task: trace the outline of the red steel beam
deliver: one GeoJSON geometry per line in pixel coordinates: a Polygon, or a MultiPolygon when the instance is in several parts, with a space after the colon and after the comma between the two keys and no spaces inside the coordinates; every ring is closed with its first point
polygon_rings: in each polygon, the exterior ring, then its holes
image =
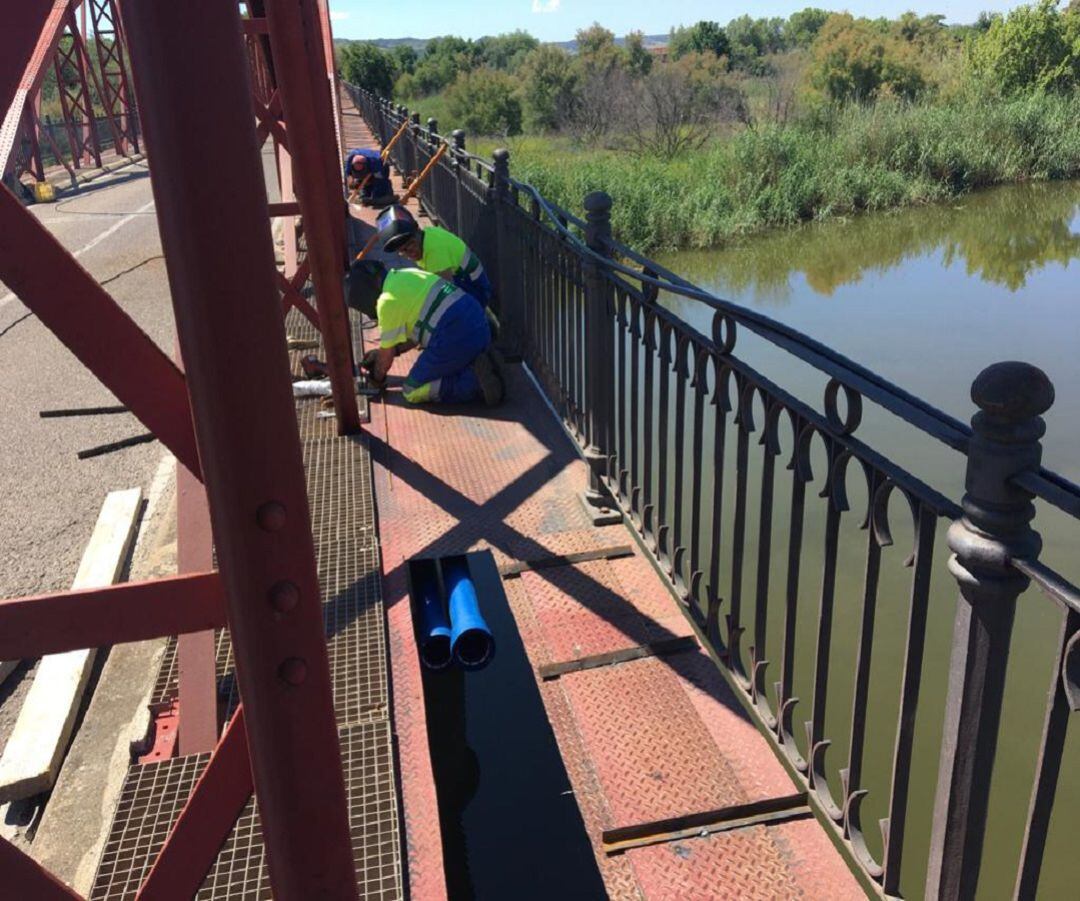
{"type": "Polygon", "coordinates": [[[87,71],[93,71],[73,7],[69,7],[67,25],[72,44],[66,51],[59,47],[56,59],[57,84],[61,100],[65,98],[82,121],[71,123],[80,130],[80,149],[85,163],[92,159],[97,166],[101,166],[101,150],[94,122],[94,111],[87,71]],[[77,81],[74,90],[69,90],[62,80],[62,62],[67,62],[75,70],[77,81]]]}
{"type": "Polygon", "coordinates": [[[265,0],[274,70],[289,134],[303,136],[287,144],[292,159],[295,192],[300,205],[320,324],[334,398],[339,434],[355,433],[361,428],[356,398],[351,335],[343,291],[345,245],[343,199],[333,141],[334,129],[317,6],[310,0],[265,0]]]}
{"type": "MultiPolygon", "coordinates": [[[[179,753],[183,755],[208,752],[216,745],[218,733],[215,634],[212,629],[179,634],[177,646],[178,670],[178,691],[180,704],[179,753]]],[[[213,566],[212,530],[205,487],[184,466],[177,466],[177,569],[180,574],[211,570],[213,566]]]]}
{"type": "Polygon", "coordinates": [[[333,35],[328,0],[318,0],[318,11],[324,58],[331,99],[335,131],[336,157],[340,159],[344,157],[346,150],[344,145],[342,113],[340,103],[336,62],[334,54],[333,35]]]}
{"type": "Polygon", "coordinates": [[[225,624],[223,588],[217,573],[206,572],[112,586],[0,600],[0,659],[14,660],[217,628],[225,624]]]}
{"type": "Polygon", "coordinates": [[[195,897],[220,848],[251,795],[253,790],[242,704],[235,713],[167,838],[148,876],[136,896],[137,901],[176,901],[195,897]]]}
{"type": "Polygon", "coordinates": [[[7,175],[18,124],[28,106],[27,102],[39,89],[63,27],[66,0],[22,0],[18,3],[6,4],[3,13],[3,27],[0,31],[0,109],[6,112],[0,126],[0,176],[7,175]]]}
{"type": "Polygon", "coordinates": [[[124,6],[124,21],[150,161],[151,178],[209,503],[219,567],[226,592],[227,612],[274,897],[279,899],[354,898],[356,892],[345,791],[332,698],[314,550],[262,172],[255,136],[255,119],[237,5],[210,0],[190,0],[184,3],[137,3],[124,6]],[[192,47],[199,47],[199,65],[190,65],[192,47]],[[213,175],[228,172],[225,182],[213,175]]]}
{"type": "Polygon", "coordinates": [[[61,882],[24,852],[5,839],[0,838],[0,872],[3,878],[4,896],[14,899],[34,899],[34,901],[82,901],[82,897],[61,882]]]}
{"type": "Polygon", "coordinates": [[[272,217],[294,216],[300,214],[300,208],[298,203],[294,200],[275,203],[270,203],[268,206],[269,215],[272,217]]]}
{"type": "Polygon", "coordinates": [[[174,453],[178,460],[197,474],[201,472],[184,377],[174,364],[30,212],[7,189],[0,189],[0,281],[4,282],[110,391],[174,453]]]}

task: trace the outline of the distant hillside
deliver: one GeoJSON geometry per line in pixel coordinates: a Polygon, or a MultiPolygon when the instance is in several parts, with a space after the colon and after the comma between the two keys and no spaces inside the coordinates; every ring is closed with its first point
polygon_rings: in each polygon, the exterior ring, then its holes
{"type": "MultiPolygon", "coordinates": [[[[367,42],[383,49],[391,49],[400,45],[406,45],[410,46],[419,53],[426,47],[427,39],[406,37],[402,38],[387,38],[374,39],[367,42]]],[[[646,47],[667,46],[669,34],[657,34],[655,35],[645,35],[643,41],[646,47]]],[[[558,42],[550,42],[555,46],[562,48],[572,53],[577,52],[577,40],[572,40],[558,42]]],[[[344,44],[362,42],[354,40],[341,38],[335,38],[334,44],[344,44]]],[[[621,46],[624,42],[624,38],[618,36],[615,43],[621,46]]]]}

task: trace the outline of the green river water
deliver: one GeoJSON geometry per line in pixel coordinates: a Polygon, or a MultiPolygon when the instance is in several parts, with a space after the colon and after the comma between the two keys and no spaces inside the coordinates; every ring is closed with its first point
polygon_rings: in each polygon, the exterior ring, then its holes
{"type": "MultiPolygon", "coordinates": [[[[793,326],[966,422],[971,417],[970,383],[983,367],[999,360],[1020,359],[1044,368],[1056,387],[1056,402],[1045,418],[1044,465],[1080,482],[1080,182],[998,188],[940,205],[811,225],[751,238],[718,250],[671,253],[658,261],[701,287],[793,326]]],[[[980,898],[1011,898],[1061,617],[1054,603],[1031,588],[1019,601],[980,884],[980,898]]],[[[870,847],[880,860],[881,840],[875,823],[887,810],[912,572],[902,565],[912,545],[913,527],[895,493],[889,508],[895,543],[883,552],[870,687],[870,704],[863,784],[870,791],[861,815],[870,847]]],[[[956,589],[946,567],[945,525],[940,522],[935,544],[929,618],[911,774],[902,886],[905,897],[922,897],[956,589]]],[[[826,767],[833,796],[841,797],[839,771],[847,759],[867,533],[858,528],[866,503],[864,482],[849,472],[850,511],[842,520],[826,731],[831,741],[826,767]]],[[[1080,899],[1080,722],[1071,723],[1038,897],[1080,899]]],[[[859,433],[862,440],[956,502],[963,492],[963,457],[867,403],[859,433]]],[[[793,720],[801,751],[806,752],[803,721],[809,718],[823,555],[824,504],[808,489],[800,590],[795,689],[802,700],[793,720]]],[[[768,686],[778,677],[785,576],[790,475],[783,469],[793,440],[788,429],[777,469],[767,625],[768,686]]],[[[734,353],[778,384],[821,408],[823,378],[742,330],[734,353]]],[[[1080,525],[1040,503],[1035,521],[1046,545],[1041,559],[1080,582],[1080,525]]],[[[743,579],[744,662],[753,629],[761,452],[752,444],[748,502],[746,568],[743,579]]],[[[712,313],[693,301],[667,296],[663,302],[708,335],[712,313]]],[[[821,490],[823,454],[817,452],[813,488],[821,490]]],[[[727,490],[721,522],[731,523],[731,490],[727,490]]],[[[719,539],[727,561],[731,528],[719,539]]]]}

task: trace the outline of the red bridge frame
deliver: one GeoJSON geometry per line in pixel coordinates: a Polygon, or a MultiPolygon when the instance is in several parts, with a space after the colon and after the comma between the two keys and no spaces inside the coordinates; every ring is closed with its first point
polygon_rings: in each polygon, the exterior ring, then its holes
{"type": "MultiPolygon", "coordinates": [[[[253,788],[258,796],[272,889],[277,899],[354,898],[356,884],[302,459],[291,389],[281,307],[297,306],[319,326],[324,338],[341,434],[359,429],[348,321],[342,293],[345,252],[343,201],[338,171],[341,148],[329,16],[325,0],[249,0],[245,9],[211,0],[127,4],[121,23],[110,0],[90,3],[91,14],[108,6],[115,34],[127,39],[115,52],[129,54],[145,137],[184,370],[169,359],[7,189],[0,189],[0,278],[177,457],[180,506],[180,576],[95,590],[0,601],[0,655],[8,659],[180,633],[197,673],[181,690],[181,740],[187,753],[218,731],[213,716],[213,656],[205,656],[208,629],[229,626],[242,700],[137,897],[192,898],[253,788]],[[283,201],[268,207],[259,149],[272,136],[278,158],[283,201]],[[283,277],[276,269],[268,218],[286,215],[287,270],[283,277]],[[303,217],[307,259],[296,260],[295,215],[303,217]],[[318,308],[298,292],[310,272],[318,308]],[[210,571],[210,529],[220,570],[210,571]]],[[[0,46],[0,108],[27,109],[63,28],[72,28],[79,1],[22,0],[6,8],[0,46]]],[[[46,899],[79,897],[11,844],[0,840],[0,870],[14,896],[46,899]]],[[[122,97],[127,87],[115,80],[102,96],[122,97]]]]}

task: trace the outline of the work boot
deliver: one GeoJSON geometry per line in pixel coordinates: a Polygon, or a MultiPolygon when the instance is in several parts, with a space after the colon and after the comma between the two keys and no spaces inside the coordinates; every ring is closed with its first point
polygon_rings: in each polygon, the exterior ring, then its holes
{"type": "Polygon", "coordinates": [[[505,388],[499,365],[494,356],[489,350],[485,350],[474,360],[473,367],[479,383],[480,389],[485,405],[492,407],[502,402],[505,392],[505,388]]]}

